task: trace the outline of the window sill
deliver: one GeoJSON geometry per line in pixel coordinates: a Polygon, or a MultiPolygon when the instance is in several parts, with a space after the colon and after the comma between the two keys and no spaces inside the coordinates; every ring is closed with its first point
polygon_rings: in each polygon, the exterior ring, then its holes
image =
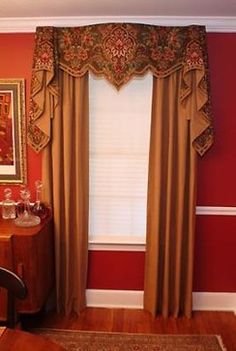
{"type": "Polygon", "coordinates": [[[125,243],[120,242],[112,243],[100,242],[96,242],[90,241],[89,244],[89,250],[92,251],[130,251],[145,252],[145,247],[146,247],[145,243],[131,243],[123,242],[125,243]]]}

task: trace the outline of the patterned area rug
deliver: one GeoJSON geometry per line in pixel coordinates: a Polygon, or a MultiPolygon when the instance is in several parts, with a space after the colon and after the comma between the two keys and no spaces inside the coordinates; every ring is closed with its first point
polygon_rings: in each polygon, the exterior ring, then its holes
{"type": "Polygon", "coordinates": [[[47,337],[56,343],[64,347],[68,351],[222,351],[226,351],[222,344],[221,338],[219,336],[211,335],[170,335],[148,334],[111,333],[103,332],[94,332],[52,329],[35,329],[31,332],[47,337]]]}

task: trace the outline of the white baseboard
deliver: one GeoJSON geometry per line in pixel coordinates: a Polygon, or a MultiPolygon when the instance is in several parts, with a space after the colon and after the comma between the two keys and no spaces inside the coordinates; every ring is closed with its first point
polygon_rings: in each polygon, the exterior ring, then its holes
{"type": "MultiPolygon", "coordinates": [[[[109,290],[91,289],[87,289],[87,306],[92,307],[120,308],[128,308],[143,309],[143,291],[119,290],[109,290]]],[[[206,292],[193,292],[193,310],[218,311],[232,311],[236,314],[236,293],[206,292]]]]}
{"type": "Polygon", "coordinates": [[[199,310],[224,311],[232,311],[236,314],[236,293],[212,292],[194,292],[193,295],[193,310],[199,310]]]}
{"type": "Polygon", "coordinates": [[[91,289],[87,289],[86,293],[87,299],[87,306],[94,307],[120,308],[132,308],[143,309],[143,291],[127,290],[107,290],[91,289]]]}

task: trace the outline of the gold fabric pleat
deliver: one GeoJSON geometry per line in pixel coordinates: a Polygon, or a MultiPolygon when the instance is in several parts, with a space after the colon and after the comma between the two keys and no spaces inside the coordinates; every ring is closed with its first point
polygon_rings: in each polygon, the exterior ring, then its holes
{"type": "Polygon", "coordinates": [[[183,105],[179,103],[180,89],[183,72],[179,70],[164,78],[153,78],[153,97],[151,131],[147,215],[147,238],[145,272],[144,307],[154,315],[160,314],[165,317],[182,315],[190,317],[192,309],[193,254],[194,248],[196,176],[196,153],[193,144],[195,129],[200,127],[195,124],[195,117],[198,108],[196,102],[196,80],[193,72],[192,83],[192,93],[183,105]]]}
{"type": "Polygon", "coordinates": [[[88,149],[88,74],[78,79],[61,70],[59,74],[61,91],[61,95],[54,112],[54,118],[50,120],[52,124],[53,136],[51,143],[46,146],[43,151],[43,172],[42,179],[45,186],[46,200],[53,204],[53,210],[55,245],[56,290],[57,306],[58,311],[68,314],[71,312],[79,313],[86,305],[85,293],[87,278],[88,234],[88,164],[89,160],[88,149]]]}

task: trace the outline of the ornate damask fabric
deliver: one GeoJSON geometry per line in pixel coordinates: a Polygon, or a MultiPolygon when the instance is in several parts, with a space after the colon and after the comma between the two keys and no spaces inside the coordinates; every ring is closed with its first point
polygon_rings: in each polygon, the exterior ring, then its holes
{"type": "Polygon", "coordinates": [[[193,144],[198,153],[202,155],[208,150],[213,141],[213,133],[209,94],[208,90],[209,84],[205,26],[173,27],[163,27],[151,25],[124,23],[109,23],[69,28],[39,27],[36,31],[31,88],[31,100],[28,127],[28,137],[29,143],[36,151],[40,151],[50,141],[50,120],[53,116],[52,103],[55,106],[60,95],[60,89],[58,81],[58,73],[60,69],[76,77],[80,77],[90,71],[109,80],[118,90],[133,77],[143,75],[148,71],[152,71],[153,77],[162,78],[181,68],[183,77],[181,88],[180,102],[184,101],[186,97],[191,96],[192,83],[189,79],[188,73],[194,71],[200,72],[200,78],[197,83],[197,94],[205,97],[196,108],[200,111],[199,117],[204,119],[208,126],[194,139],[193,144]],[[48,108],[45,104],[50,104],[50,114],[48,108]]]}

